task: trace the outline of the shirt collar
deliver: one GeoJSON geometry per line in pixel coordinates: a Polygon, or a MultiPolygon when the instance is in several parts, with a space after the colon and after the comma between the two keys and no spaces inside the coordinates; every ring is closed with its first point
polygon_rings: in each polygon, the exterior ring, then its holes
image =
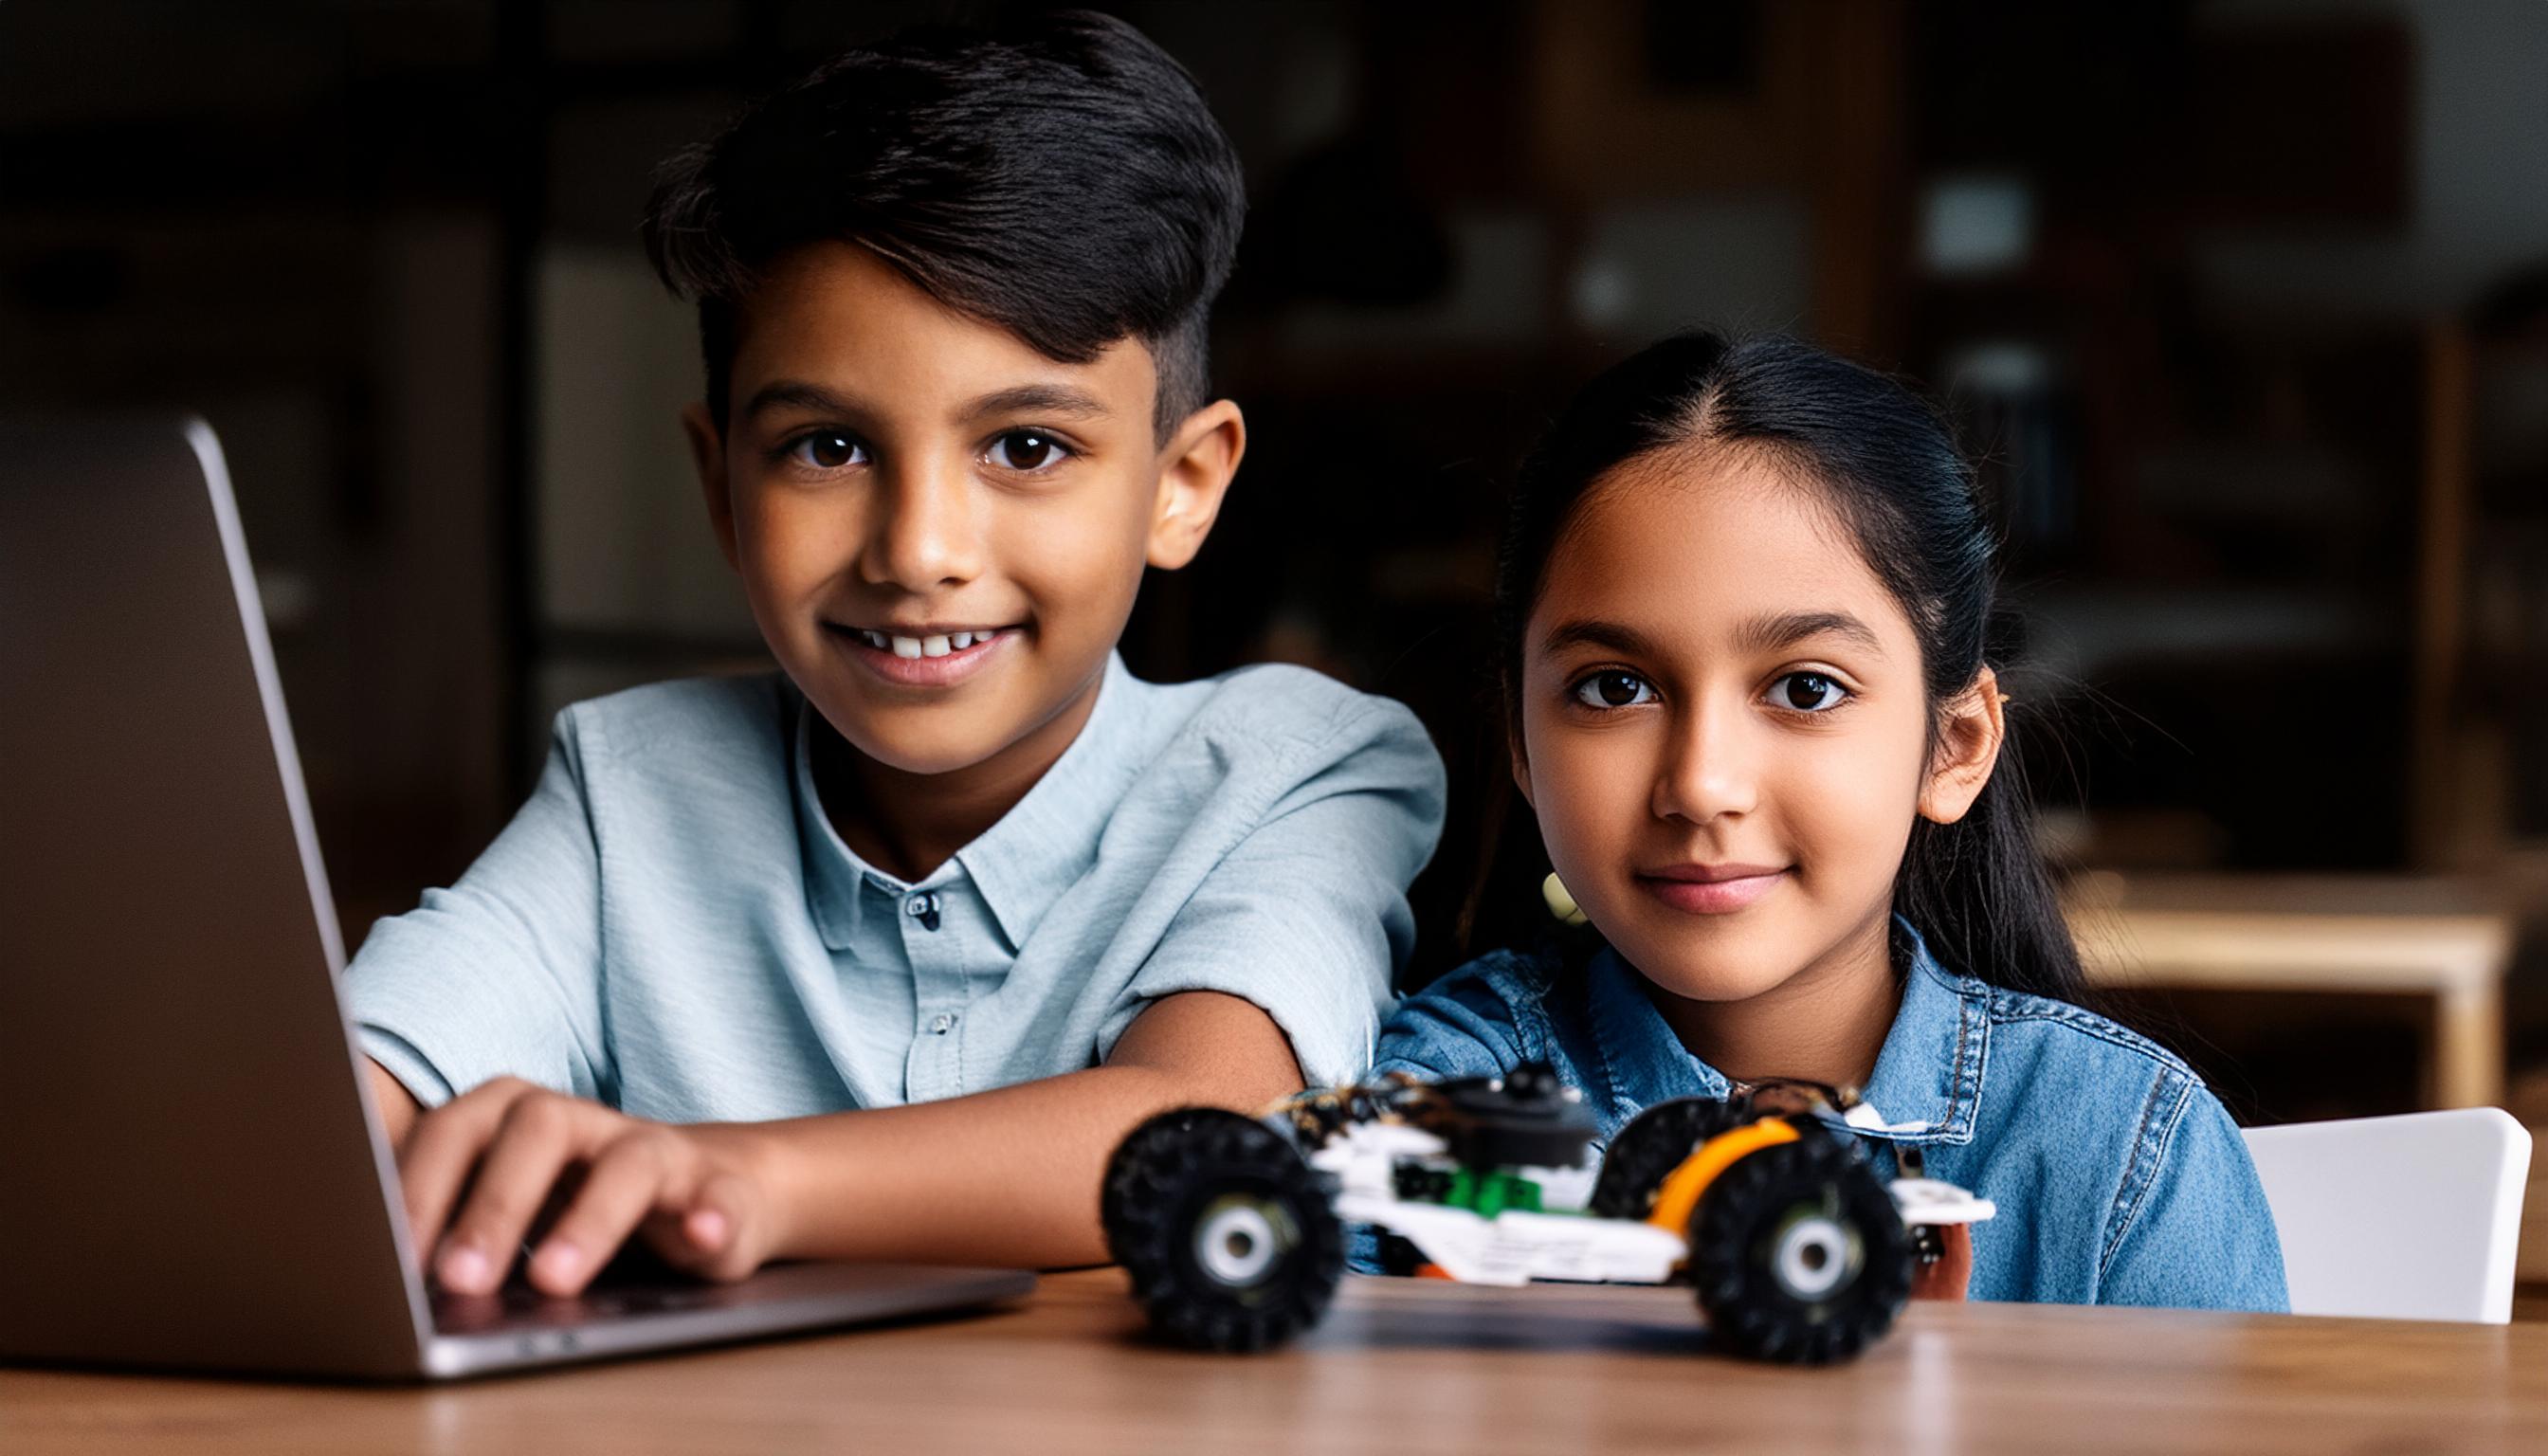
{"type": "Polygon", "coordinates": [[[1094,866],[1104,826],[1147,762],[1139,727],[1141,683],[1111,651],[1090,716],[1068,748],[1009,812],[955,857],[971,876],[1014,953],[1022,948],[1045,913],[1094,866]]]}
{"type": "Polygon", "coordinates": [[[1932,956],[1918,932],[1897,916],[1893,923],[1898,942],[1907,952],[1901,1004],[1865,1092],[1865,1100],[1884,1121],[1883,1128],[1862,1130],[1871,1136],[1896,1141],[1965,1143],[1973,1138],[1989,1035],[1989,985],[1949,969],[1932,956]]]}
{"type": "Polygon", "coordinates": [[[863,885],[872,884],[891,895],[912,888],[935,888],[969,877],[1015,954],[1047,909],[1093,865],[1100,834],[1111,811],[1139,770],[1130,719],[1139,709],[1134,698],[1142,685],[1111,651],[1089,718],[1064,752],[1009,812],[916,886],[871,867],[840,839],[820,801],[811,765],[812,728],[818,712],[799,692],[791,749],[793,785],[809,907],[826,947],[839,952],[855,944],[864,911],[863,885]]]}
{"type": "MultiPolygon", "coordinates": [[[[1862,1130],[1893,1141],[1964,1143],[1973,1136],[1988,1037],[1988,985],[1950,971],[1932,956],[1917,932],[1897,918],[1893,924],[1907,952],[1902,1000],[1864,1096],[1886,1123],[1882,1130],[1862,1130]]],[[[1604,1120],[1616,1126],[1647,1106],[1676,1096],[1725,1097],[1730,1084],[1722,1072],[1685,1050],[1653,1003],[1642,976],[1605,945],[1587,966],[1587,998],[1595,1053],[1602,1061],[1613,1104],[1604,1120]]]]}

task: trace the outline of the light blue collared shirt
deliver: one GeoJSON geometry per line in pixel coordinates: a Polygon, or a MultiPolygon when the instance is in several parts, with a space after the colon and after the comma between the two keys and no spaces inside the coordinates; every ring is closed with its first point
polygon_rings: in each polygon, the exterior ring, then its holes
{"type": "Polygon", "coordinates": [[[1001,820],[921,881],[908,884],[865,864],[838,838],[816,795],[809,765],[813,711],[780,674],[651,685],[570,707],[558,717],[549,761],[532,798],[457,884],[375,926],[347,973],[365,1049],[428,1106],[504,1073],[662,1121],[759,1120],[953,1097],[1096,1065],[1146,1004],[1184,990],[1215,990],[1251,1000],[1280,1025],[1312,1085],[1358,1077],[1414,933],[1404,890],[1434,849],[1444,805],[1443,768],[1421,726],[1404,707],[1294,667],[1259,667],[1182,685],[1145,683],[1112,659],[1087,724],[1044,777],[1001,820]]]}
{"type": "MultiPolygon", "coordinates": [[[[1995,1201],[1997,1217],[1973,1228],[1972,1299],[2282,1311],[2289,1306],[2276,1228],[2240,1134],[2219,1102],[2186,1063],[2152,1042],[2075,1005],[1992,986],[1940,963],[1909,925],[1896,919],[1902,998],[1864,1094],[1888,1127],[1866,1135],[1879,1173],[1894,1176],[1897,1145],[1920,1146],[1928,1173],[1995,1201]]],[[[1606,946],[1572,969],[1558,956],[1498,952],[1462,966],[1398,1008],[1383,1031],[1378,1067],[1431,1079],[1504,1073],[1522,1061],[1546,1061],[1583,1094],[1604,1146],[1637,1112],[1672,1097],[1726,1097],[1727,1077],[1685,1049],[1653,1003],[1642,975],[1606,946]]],[[[1365,1237],[1356,1255],[1369,1268],[1377,1246],[1365,1237]]]]}

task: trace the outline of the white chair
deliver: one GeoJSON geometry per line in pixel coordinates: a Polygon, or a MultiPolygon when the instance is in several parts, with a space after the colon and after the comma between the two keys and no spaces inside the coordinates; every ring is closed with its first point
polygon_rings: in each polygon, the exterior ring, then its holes
{"type": "Polygon", "coordinates": [[[2509,1321],[2517,1236],[2531,1145],[2530,1134],[2502,1109],[2479,1108],[2247,1130],[2244,1136],[2279,1230],[2294,1314],[2502,1322],[2509,1321]]]}

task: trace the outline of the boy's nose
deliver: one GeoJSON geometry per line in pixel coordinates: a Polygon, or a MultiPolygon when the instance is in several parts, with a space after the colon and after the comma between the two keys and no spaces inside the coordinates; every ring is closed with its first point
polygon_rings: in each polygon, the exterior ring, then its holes
{"type": "Polygon", "coordinates": [[[981,553],[975,496],[969,474],[952,467],[906,469],[888,474],[862,558],[862,572],[870,583],[922,593],[970,580],[979,574],[981,553]]]}
{"type": "Polygon", "coordinates": [[[1658,818],[1678,818],[1701,825],[1722,816],[1748,814],[1758,806],[1758,774],[1740,711],[1702,705],[1675,723],[1653,787],[1652,810],[1658,818]]]}

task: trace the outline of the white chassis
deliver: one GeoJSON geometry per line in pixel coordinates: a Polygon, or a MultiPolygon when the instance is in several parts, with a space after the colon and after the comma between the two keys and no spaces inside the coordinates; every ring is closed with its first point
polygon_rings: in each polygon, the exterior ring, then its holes
{"type": "MultiPolygon", "coordinates": [[[[1587,1217],[1582,1211],[1590,1199],[1597,1169],[1514,1169],[1539,1185],[1544,1212],[1506,1210],[1490,1219],[1466,1209],[1403,1200],[1396,1194],[1395,1169],[1405,1161],[1448,1161],[1445,1143],[1431,1134],[1402,1123],[1355,1123],[1307,1155],[1311,1166],[1339,1180],[1335,1212],[1348,1223],[1367,1223],[1405,1237],[1444,1273],[1461,1282],[1516,1286],[1536,1280],[1660,1284],[1671,1278],[1688,1252],[1683,1235],[1644,1222],[1587,1217]]],[[[1992,1218],[1994,1205],[1951,1184],[1925,1178],[1893,1180],[1889,1188],[1907,1226],[1971,1224],[1992,1218]]],[[[1874,1126],[1871,1111],[1861,1106],[1847,1119],[1856,1126],[1874,1126]]]]}

